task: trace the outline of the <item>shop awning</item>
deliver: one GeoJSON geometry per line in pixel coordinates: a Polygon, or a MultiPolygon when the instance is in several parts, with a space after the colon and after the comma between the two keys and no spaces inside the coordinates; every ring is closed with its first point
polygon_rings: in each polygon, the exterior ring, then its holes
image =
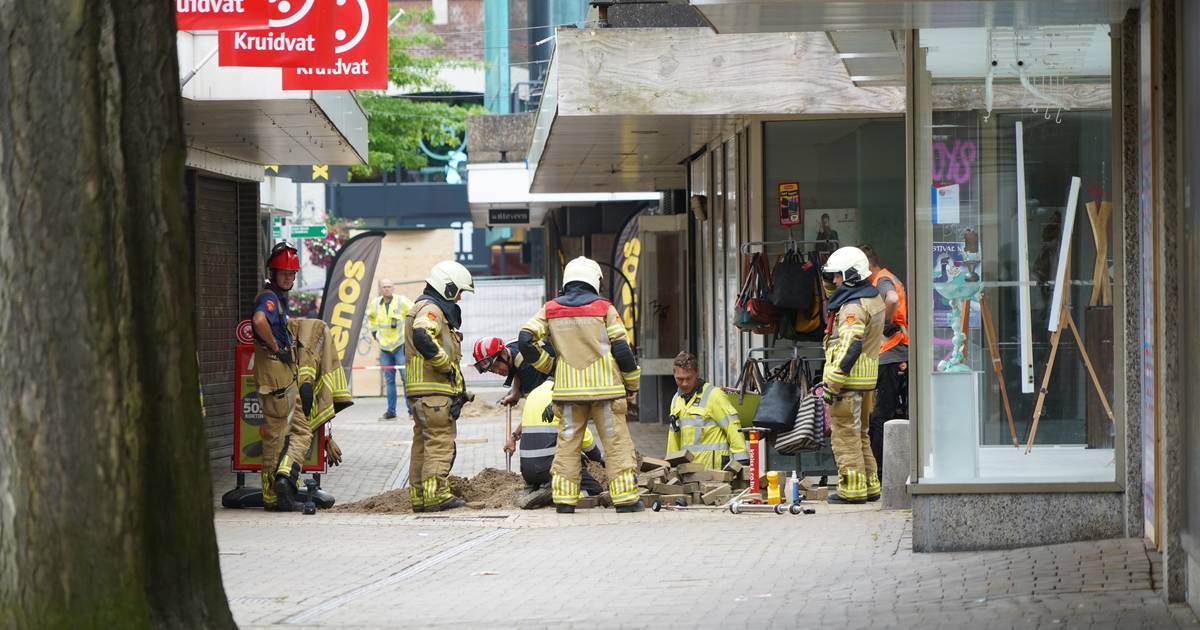
{"type": "Polygon", "coordinates": [[[829,37],[823,33],[719,35],[706,28],[558,29],[557,40],[529,154],[533,193],[683,189],[686,183],[684,160],[701,146],[733,128],[743,117],[758,115],[874,115],[903,114],[905,105],[903,86],[856,85],[829,37]]]}
{"type": "Polygon", "coordinates": [[[1082,24],[1104,24],[1120,22],[1127,10],[1138,5],[1137,0],[811,0],[800,2],[793,0],[687,0],[721,33],[748,33],[927,28],[1036,26],[1082,24]]]}
{"type": "MultiPolygon", "coordinates": [[[[176,35],[181,79],[193,74],[182,87],[184,122],[190,162],[202,159],[215,163],[229,160],[253,164],[325,164],[348,165],[365,163],[367,156],[367,120],[364,111],[350,91],[284,91],[281,87],[281,68],[220,67],[210,54],[216,47],[216,34],[180,32],[176,35]]],[[[261,167],[256,176],[261,179],[261,167]]]]}
{"type": "Polygon", "coordinates": [[[524,162],[510,163],[474,163],[468,164],[468,195],[472,218],[475,225],[492,225],[492,210],[528,210],[528,221],[522,222],[507,221],[506,225],[540,226],[543,222],[546,211],[554,208],[622,201],[660,201],[662,194],[655,192],[594,192],[558,193],[530,193],[530,170],[524,162]]]}

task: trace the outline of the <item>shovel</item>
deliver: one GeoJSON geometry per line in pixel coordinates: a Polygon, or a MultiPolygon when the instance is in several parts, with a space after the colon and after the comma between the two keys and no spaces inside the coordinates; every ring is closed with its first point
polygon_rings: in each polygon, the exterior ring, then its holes
{"type": "MultiPolygon", "coordinates": [[[[507,416],[506,414],[505,438],[507,441],[508,436],[512,435],[512,406],[506,406],[507,416]]],[[[506,470],[511,472],[511,465],[512,453],[506,450],[506,470]]]]}

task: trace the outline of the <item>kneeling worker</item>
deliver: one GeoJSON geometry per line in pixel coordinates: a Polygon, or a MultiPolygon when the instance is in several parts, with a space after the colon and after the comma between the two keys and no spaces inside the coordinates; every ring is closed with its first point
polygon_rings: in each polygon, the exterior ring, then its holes
{"type": "Polygon", "coordinates": [[[741,426],[737,411],[723,390],[699,378],[696,357],[688,352],[680,352],[674,360],[674,376],[678,390],[671,402],[667,452],[686,450],[695,454],[694,462],[702,463],[707,469],[720,470],[731,458],[744,463],[749,463],[749,455],[740,431],[741,426]]]}
{"type": "MultiPolygon", "coordinates": [[[[518,502],[518,507],[525,509],[535,509],[549,505],[552,499],[551,482],[551,470],[557,446],[560,420],[553,412],[553,380],[546,380],[527,396],[522,414],[521,423],[507,439],[504,451],[511,453],[515,451],[520,441],[520,471],[526,487],[518,502]]],[[[599,482],[589,474],[585,463],[589,460],[605,465],[602,454],[590,430],[585,428],[582,445],[581,476],[581,490],[591,496],[599,495],[603,490],[599,482]]]]}

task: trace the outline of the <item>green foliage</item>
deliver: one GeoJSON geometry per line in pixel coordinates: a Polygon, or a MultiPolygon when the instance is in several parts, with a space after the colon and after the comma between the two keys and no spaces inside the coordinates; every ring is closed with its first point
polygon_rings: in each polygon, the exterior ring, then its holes
{"type": "MultiPolygon", "coordinates": [[[[428,158],[419,150],[422,138],[428,146],[457,146],[468,114],[478,111],[478,107],[464,107],[436,101],[420,101],[389,97],[380,92],[359,92],[359,99],[368,115],[369,165],[352,167],[351,172],[356,176],[365,176],[382,171],[390,171],[398,165],[407,169],[415,169],[428,165],[428,158]]],[[[404,92],[445,91],[450,87],[437,76],[442,69],[473,66],[476,62],[451,59],[440,55],[429,55],[417,49],[435,49],[443,43],[442,37],[423,29],[425,25],[432,22],[432,10],[404,12],[389,31],[389,80],[404,92]]]]}

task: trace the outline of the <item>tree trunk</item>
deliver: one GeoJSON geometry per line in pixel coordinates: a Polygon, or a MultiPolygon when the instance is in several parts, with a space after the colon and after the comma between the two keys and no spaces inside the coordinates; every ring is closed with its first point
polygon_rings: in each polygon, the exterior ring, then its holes
{"type": "Polygon", "coordinates": [[[193,296],[184,197],[184,151],[172,3],[167,1],[123,2],[112,0],[0,0],[0,376],[0,627],[233,627],[221,580],[212,514],[211,485],[199,403],[193,296]]]}

